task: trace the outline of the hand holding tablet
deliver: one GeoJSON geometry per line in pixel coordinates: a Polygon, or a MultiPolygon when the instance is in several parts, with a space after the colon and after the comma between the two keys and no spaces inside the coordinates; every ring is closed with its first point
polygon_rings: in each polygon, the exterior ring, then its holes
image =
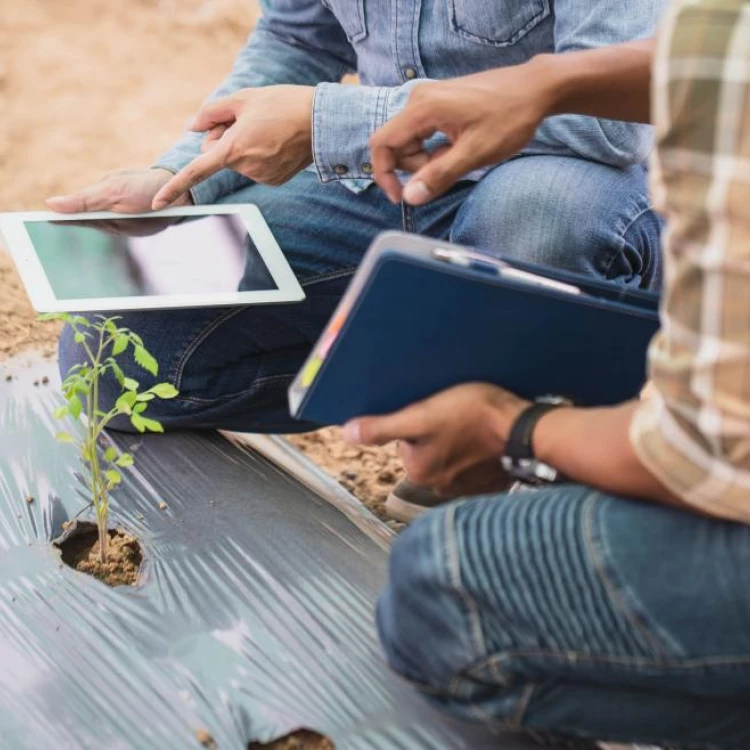
{"type": "Polygon", "coordinates": [[[110,212],[71,214],[44,212],[0,214],[0,227],[34,306],[40,312],[73,311],[77,312],[247,305],[303,301],[305,295],[256,205],[220,206],[180,207],[147,214],[128,215],[110,212]]]}

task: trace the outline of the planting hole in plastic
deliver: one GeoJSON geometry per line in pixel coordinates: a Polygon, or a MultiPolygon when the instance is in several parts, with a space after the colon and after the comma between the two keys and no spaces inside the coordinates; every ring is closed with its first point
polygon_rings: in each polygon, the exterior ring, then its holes
{"type": "Polygon", "coordinates": [[[99,557],[98,531],[95,524],[86,522],[76,522],[74,527],[55,544],[60,550],[63,563],[80,572],[91,575],[107,585],[113,587],[125,585],[130,586],[138,586],[143,556],[140,544],[136,538],[121,529],[109,529],[109,560],[103,564],[99,557]]]}
{"type": "Polygon", "coordinates": [[[330,739],[318,733],[306,729],[294,732],[281,738],[265,744],[253,742],[248,746],[248,750],[335,750],[335,745],[330,739]]]}

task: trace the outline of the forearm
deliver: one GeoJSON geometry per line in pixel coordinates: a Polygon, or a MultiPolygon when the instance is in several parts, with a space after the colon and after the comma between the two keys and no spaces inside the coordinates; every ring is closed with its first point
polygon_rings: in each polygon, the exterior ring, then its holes
{"type": "Polygon", "coordinates": [[[639,461],[629,439],[630,424],[639,401],[632,401],[616,407],[602,408],[562,408],[551,411],[540,420],[535,430],[533,439],[535,455],[542,461],[555,468],[572,481],[590,486],[606,492],[653,501],[698,513],[696,508],[687,504],[671,493],[652,476],[639,461]]]}
{"type": "Polygon", "coordinates": [[[529,63],[537,68],[539,78],[546,81],[547,115],[577,114],[609,119],[643,123],[649,123],[651,118],[650,107],[651,70],[654,44],[654,39],[560,55],[541,55],[529,63]]]}

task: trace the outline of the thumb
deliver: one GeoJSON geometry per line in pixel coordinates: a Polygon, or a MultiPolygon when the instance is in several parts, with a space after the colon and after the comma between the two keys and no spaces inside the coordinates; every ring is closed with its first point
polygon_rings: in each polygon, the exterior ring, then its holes
{"type": "Polygon", "coordinates": [[[235,99],[228,97],[206,105],[199,111],[190,125],[189,129],[196,132],[202,132],[210,130],[220,125],[231,124],[235,121],[238,103],[235,99]]]}
{"type": "Polygon", "coordinates": [[[405,202],[414,205],[422,205],[447,192],[458,180],[477,166],[478,149],[476,153],[465,140],[460,140],[453,145],[443,147],[435,152],[429,162],[413,175],[404,188],[403,195],[405,202]]]}
{"type": "Polygon", "coordinates": [[[351,444],[384,445],[395,440],[417,440],[425,435],[423,421],[415,407],[410,407],[386,416],[374,417],[370,416],[358,418],[350,421],[344,425],[343,432],[344,439],[351,444]]]}

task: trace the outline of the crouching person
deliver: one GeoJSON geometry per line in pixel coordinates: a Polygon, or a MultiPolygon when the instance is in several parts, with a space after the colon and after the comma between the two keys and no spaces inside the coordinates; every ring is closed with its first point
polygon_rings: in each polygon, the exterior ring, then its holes
{"type": "Polygon", "coordinates": [[[349,440],[379,444],[398,439],[411,480],[451,497],[472,495],[424,514],[395,542],[388,585],[378,605],[378,625],[389,663],[445,711],[476,721],[589,741],[632,742],[688,750],[750,748],[750,167],[750,2],[739,0],[695,0],[674,5],[656,50],[653,100],[658,142],[653,174],[655,196],[668,219],[665,253],[666,284],[661,329],[650,348],[650,397],[611,408],[543,408],[488,384],[465,384],[389,416],[357,420],[346,427],[349,440]],[[509,452],[509,436],[521,419],[535,458],[566,476],[566,483],[518,493],[480,492],[498,480],[500,457],[509,452]]]}

